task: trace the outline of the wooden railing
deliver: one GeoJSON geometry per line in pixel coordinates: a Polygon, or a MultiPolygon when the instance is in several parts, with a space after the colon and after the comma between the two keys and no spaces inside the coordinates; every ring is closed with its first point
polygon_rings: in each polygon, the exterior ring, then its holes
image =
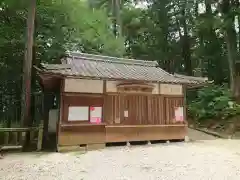
{"type": "Polygon", "coordinates": [[[43,129],[43,125],[42,124],[38,126],[40,127],[22,128],[0,128],[0,150],[3,149],[9,149],[22,148],[23,146],[24,141],[25,143],[27,133],[31,134],[30,135],[30,143],[37,140],[37,149],[39,152],[42,148],[43,129]]]}

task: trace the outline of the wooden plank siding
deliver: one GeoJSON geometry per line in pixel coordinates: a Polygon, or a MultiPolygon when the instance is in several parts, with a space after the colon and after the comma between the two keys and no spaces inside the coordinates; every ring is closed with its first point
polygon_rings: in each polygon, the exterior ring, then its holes
{"type": "Polygon", "coordinates": [[[159,125],[174,124],[174,113],[175,107],[183,106],[183,97],[168,96],[158,95],[144,95],[122,94],[109,94],[105,96],[104,104],[106,104],[105,116],[104,116],[106,124],[115,125],[119,124],[126,125],[159,125]],[[124,112],[126,109],[128,112],[128,117],[124,117],[124,112]],[[116,123],[116,119],[120,119],[121,121],[116,123]]]}
{"type": "Polygon", "coordinates": [[[116,94],[112,95],[106,95],[104,101],[105,106],[103,107],[107,108],[103,111],[105,112],[104,117],[104,122],[107,124],[115,124],[115,119],[120,119],[120,108],[121,106],[120,95],[116,94]]]}
{"type": "Polygon", "coordinates": [[[122,123],[123,124],[134,125],[138,125],[149,124],[148,121],[148,111],[147,96],[145,95],[125,95],[123,100],[124,108],[123,110],[128,110],[128,117],[124,117],[122,123]]]}
{"type": "Polygon", "coordinates": [[[166,123],[164,124],[173,124],[175,120],[174,121],[174,116],[175,112],[173,111],[175,111],[175,107],[183,107],[184,105],[184,98],[182,97],[165,97],[166,116],[166,123]]]}
{"type": "Polygon", "coordinates": [[[60,148],[64,146],[75,146],[84,145],[103,144],[107,142],[141,141],[150,140],[184,139],[186,132],[186,126],[182,123],[175,124],[174,120],[174,109],[178,106],[183,106],[183,96],[170,96],[150,94],[115,93],[93,94],[71,93],[62,93],[61,115],[61,120],[59,124],[59,129],[57,141],[57,147],[60,148]],[[69,106],[103,106],[103,119],[101,124],[92,124],[89,120],[83,121],[68,121],[68,110],[69,106]],[[128,117],[124,117],[124,111],[128,109],[128,117]]]}

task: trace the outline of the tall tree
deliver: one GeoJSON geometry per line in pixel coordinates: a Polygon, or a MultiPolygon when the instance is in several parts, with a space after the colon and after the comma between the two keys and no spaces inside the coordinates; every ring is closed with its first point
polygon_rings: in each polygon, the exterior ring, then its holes
{"type": "Polygon", "coordinates": [[[31,82],[32,76],[31,78],[32,68],[32,63],[33,53],[32,53],[34,34],[34,24],[35,20],[36,4],[36,0],[30,0],[30,4],[28,9],[27,26],[27,34],[26,45],[24,61],[23,66],[23,74],[22,97],[22,107],[21,111],[22,115],[21,117],[22,125],[25,126],[31,126],[30,112],[31,106],[31,82]]]}
{"type": "MultiPolygon", "coordinates": [[[[61,56],[68,50],[85,52],[87,53],[102,54],[114,56],[122,56],[124,53],[124,39],[120,37],[116,38],[113,33],[111,27],[111,21],[106,14],[105,9],[97,9],[93,10],[89,8],[87,2],[76,0],[67,0],[55,1],[41,0],[37,2],[35,26],[35,39],[34,48],[36,53],[34,59],[39,63],[58,63],[61,56]]],[[[27,12],[26,8],[28,4],[24,1],[18,1],[2,0],[0,4],[0,21],[1,25],[0,30],[1,35],[0,40],[0,120],[3,120],[9,123],[9,119],[20,122],[21,116],[21,92],[26,86],[22,84],[23,64],[23,60],[25,49],[24,45],[25,41],[27,12]]],[[[40,87],[36,86],[32,89],[32,94],[40,91],[40,87]]],[[[32,84],[37,80],[35,79],[32,84]]]]}

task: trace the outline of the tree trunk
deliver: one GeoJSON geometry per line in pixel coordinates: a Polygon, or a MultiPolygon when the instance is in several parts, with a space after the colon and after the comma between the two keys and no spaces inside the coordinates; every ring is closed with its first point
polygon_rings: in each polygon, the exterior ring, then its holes
{"type": "Polygon", "coordinates": [[[227,54],[229,67],[230,75],[230,88],[234,96],[235,92],[234,94],[235,88],[235,67],[234,56],[233,47],[232,47],[230,38],[228,32],[225,32],[225,37],[227,49],[228,54],[227,52],[227,54]]]}
{"type": "Polygon", "coordinates": [[[187,25],[186,20],[186,4],[185,4],[182,10],[182,24],[184,33],[183,34],[181,42],[182,40],[182,55],[184,60],[185,66],[185,71],[187,75],[192,76],[192,69],[191,56],[190,45],[190,41],[188,33],[187,25]]]}
{"type": "MultiPolygon", "coordinates": [[[[31,109],[30,118],[33,120],[37,120],[35,119],[36,117],[36,99],[37,83],[37,74],[36,69],[32,68],[32,74],[31,87],[33,94],[32,92],[31,101],[31,109]]],[[[36,45],[34,45],[33,48],[33,65],[39,66],[38,65],[39,63],[37,58],[36,57],[36,45]]],[[[31,126],[33,122],[31,121],[29,125],[31,126]]]]}
{"type": "Polygon", "coordinates": [[[27,27],[27,38],[25,50],[25,54],[23,66],[23,76],[22,93],[22,97],[21,116],[21,121],[23,126],[29,126],[31,123],[30,115],[31,99],[31,79],[32,59],[32,49],[33,45],[34,27],[35,16],[36,6],[36,0],[31,0],[30,3],[29,10],[28,8],[27,27]]]}
{"type": "Polygon", "coordinates": [[[229,67],[230,75],[230,88],[234,97],[235,97],[239,96],[238,87],[236,87],[236,72],[235,65],[237,54],[236,37],[235,26],[234,22],[235,18],[234,14],[230,14],[231,6],[230,1],[228,0],[223,0],[221,6],[221,10],[223,14],[225,17],[224,21],[226,25],[225,30],[225,38],[227,49],[227,54],[229,67]]]}
{"type": "Polygon", "coordinates": [[[112,10],[113,26],[113,31],[115,36],[117,37],[121,36],[121,19],[120,15],[121,5],[121,0],[112,0],[112,10]]]}

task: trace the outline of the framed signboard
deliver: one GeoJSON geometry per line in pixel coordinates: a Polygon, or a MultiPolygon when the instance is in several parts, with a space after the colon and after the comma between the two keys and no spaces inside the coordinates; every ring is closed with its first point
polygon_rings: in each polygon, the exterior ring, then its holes
{"type": "Polygon", "coordinates": [[[98,124],[102,122],[102,107],[90,107],[90,122],[93,123],[97,123],[98,124]]]}
{"type": "Polygon", "coordinates": [[[69,106],[68,117],[68,121],[88,121],[89,117],[89,107],[87,106],[69,106]]]}

